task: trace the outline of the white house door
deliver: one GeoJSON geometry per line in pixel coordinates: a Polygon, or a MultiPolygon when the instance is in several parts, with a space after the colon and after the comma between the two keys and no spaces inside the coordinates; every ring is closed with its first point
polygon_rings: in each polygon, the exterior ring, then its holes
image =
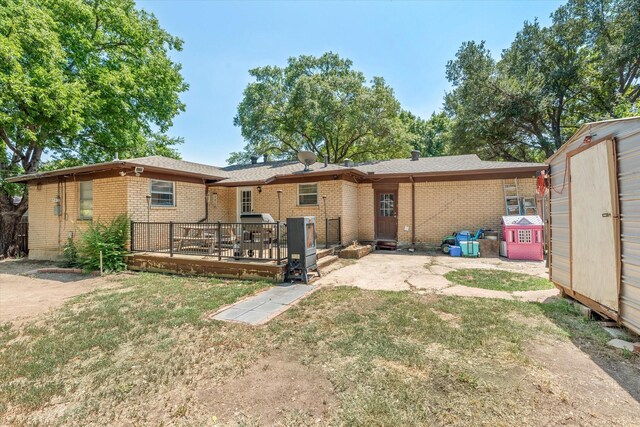
{"type": "Polygon", "coordinates": [[[615,163],[613,141],[609,140],[598,143],[570,156],[571,254],[572,290],[589,298],[614,311],[618,311],[618,277],[617,254],[617,226],[618,208],[615,181],[615,163]]]}
{"type": "Polygon", "coordinates": [[[253,210],[253,192],[251,187],[238,188],[238,210],[237,208],[238,216],[238,222],[242,214],[247,213],[251,213],[253,210]]]}

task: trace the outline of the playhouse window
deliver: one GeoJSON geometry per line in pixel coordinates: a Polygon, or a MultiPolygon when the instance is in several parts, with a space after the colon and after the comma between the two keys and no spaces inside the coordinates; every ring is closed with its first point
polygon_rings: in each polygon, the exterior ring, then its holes
{"type": "Polygon", "coordinates": [[[531,230],[518,230],[518,242],[521,243],[532,243],[532,235],[531,230]]]}

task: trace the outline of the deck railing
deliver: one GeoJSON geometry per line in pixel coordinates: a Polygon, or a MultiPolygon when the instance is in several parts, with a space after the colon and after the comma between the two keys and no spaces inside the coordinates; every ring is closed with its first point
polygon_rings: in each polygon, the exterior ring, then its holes
{"type": "Polygon", "coordinates": [[[267,223],[179,222],[143,222],[131,221],[130,247],[132,252],[151,252],[169,254],[201,255],[215,257],[219,259],[252,260],[267,260],[281,262],[287,258],[287,241],[286,224],[282,222],[267,223]]]}

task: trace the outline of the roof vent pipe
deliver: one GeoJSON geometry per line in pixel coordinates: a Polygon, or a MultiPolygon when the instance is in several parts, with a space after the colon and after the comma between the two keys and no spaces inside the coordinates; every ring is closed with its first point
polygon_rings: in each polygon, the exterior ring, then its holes
{"type": "Polygon", "coordinates": [[[329,160],[327,159],[329,158],[328,154],[324,154],[324,166],[327,167],[328,165],[329,160]]]}
{"type": "Polygon", "coordinates": [[[119,161],[119,156],[118,152],[116,152],[114,157],[113,161],[119,161]]]}
{"type": "Polygon", "coordinates": [[[416,150],[412,150],[411,153],[411,160],[413,161],[415,161],[419,160],[420,156],[420,151],[416,150]]]}
{"type": "Polygon", "coordinates": [[[251,161],[251,164],[257,164],[258,158],[258,156],[256,155],[251,155],[250,157],[251,161]]]}
{"type": "Polygon", "coordinates": [[[263,157],[263,162],[266,163],[268,162],[268,154],[264,154],[263,157]]]}
{"type": "Polygon", "coordinates": [[[352,163],[351,159],[346,158],[345,160],[344,158],[344,166],[347,167],[351,167],[352,165],[352,163]]]}

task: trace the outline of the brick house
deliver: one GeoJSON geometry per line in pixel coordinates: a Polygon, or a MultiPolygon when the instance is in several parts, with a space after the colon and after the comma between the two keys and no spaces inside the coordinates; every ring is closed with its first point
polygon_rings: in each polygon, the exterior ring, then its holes
{"type": "Polygon", "coordinates": [[[318,242],[324,241],[325,218],[341,218],[341,242],[348,243],[354,240],[363,242],[388,241],[403,246],[434,245],[445,235],[458,229],[499,228],[501,216],[505,214],[504,183],[517,180],[520,197],[535,199],[535,174],[546,168],[545,164],[485,161],[474,155],[421,158],[414,151],[412,158],[341,164],[315,163],[306,171],[301,163],[294,161],[259,161],[254,157],[251,164],[225,167],[217,167],[158,156],[115,161],[14,177],[7,181],[27,183],[29,194],[29,256],[33,259],[51,259],[59,257],[67,238],[77,236],[92,220],[107,221],[124,212],[134,221],[169,222],[238,222],[241,214],[247,212],[269,213],[274,219],[310,215],[317,217],[318,242]],[[278,190],[281,194],[281,207],[278,213],[278,190]]]}

